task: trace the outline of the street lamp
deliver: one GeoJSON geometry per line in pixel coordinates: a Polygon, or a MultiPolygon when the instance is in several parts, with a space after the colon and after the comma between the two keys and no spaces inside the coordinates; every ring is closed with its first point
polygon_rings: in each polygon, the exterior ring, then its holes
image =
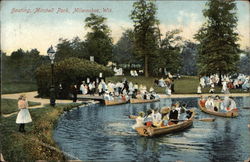
{"type": "Polygon", "coordinates": [[[51,67],[52,77],[50,91],[50,105],[54,107],[55,105],[55,94],[54,79],[54,63],[55,55],[55,51],[52,46],[52,44],[50,48],[48,48],[47,53],[51,61],[51,67]]]}

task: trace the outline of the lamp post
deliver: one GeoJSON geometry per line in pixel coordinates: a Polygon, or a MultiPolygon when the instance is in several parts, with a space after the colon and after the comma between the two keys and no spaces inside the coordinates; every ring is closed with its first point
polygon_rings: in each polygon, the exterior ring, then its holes
{"type": "Polygon", "coordinates": [[[52,74],[51,72],[52,76],[51,82],[50,93],[50,105],[54,107],[55,105],[55,99],[56,101],[55,97],[55,93],[54,80],[54,63],[55,55],[55,51],[52,46],[51,44],[51,46],[47,51],[47,53],[51,61],[51,70],[52,74]]]}

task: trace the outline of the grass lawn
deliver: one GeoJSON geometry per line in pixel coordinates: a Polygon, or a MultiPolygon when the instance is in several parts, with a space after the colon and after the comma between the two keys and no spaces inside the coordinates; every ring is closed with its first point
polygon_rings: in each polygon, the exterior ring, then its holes
{"type": "MultiPolygon", "coordinates": [[[[17,102],[17,100],[15,99],[1,99],[1,113],[6,114],[12,113],[18,111],[17,102]]],[[[41,105],[41,103],[37,102],[28,101],[28,105],[30,106],[34,106],[41,105]]]]}
{"type": "MultiPolygon", "coordinates": [[[[182,78],[181,79],[177,79],[174,81],[175,85],[174,83],[175,94],[196,94],[197,92],[197,88],[199,84],[199,80],[197,76],[182,76],[182,78]]],[[[163,88],[159,87],[154,84],[154,80],[157,78],[149,77],[148,78],[141,76],[136,77],[126,76],[113,76],[115,77],[110,77],[106,78],[106,82],[109,81],[115,82],[120,81],[121,81],[125,78],[127,78],[128,81],[132,81],[134,83],[138,83],[138,85],[142,84],[147,86],[148,91],[150,87],[153,87],[157,93],[161,93],[161,94],[165,93],[165,88],[163,88]]],[[[233,93],[241,93],[244,91],[237,89],[231,89],[230,92],[233,93]]],[[[209,93],[209,87],[207,87],[202,89],[202,93],[209,93]]],[[[215,87],[215,93],[221,93],[221,87],[215,87]]]]}
{"type": "Polygon", "coordinates": [[[56,144],[53,139],[53,131],[57,120],[62,113],[80,105],[81,104],[75,103],[71,104],[58,104],[55,108],[48,106],[44,108],[38,109],[33,109],[29,110],[33,121],[25,125],[26,132],[22,133],[18,132],[18,126],[15,122],[16,118],[16,115],[7,118],[1,117],[1,132],[0,136],[1,140],[1,149],[5,160],[13,162],[28,161],[42,160],[53,161],[62,161],[65,159],[64,155],[60,152],[54,150],[47,146],[51,146],[58,149],[56,144]]]}
{"type": "Polygon", "coordinates": [[[2,85],[2,94],[8,94],[15,93],[26,92],[35,91],[37,90],[37,86],[35,82],[3,82],[2,85]]]}

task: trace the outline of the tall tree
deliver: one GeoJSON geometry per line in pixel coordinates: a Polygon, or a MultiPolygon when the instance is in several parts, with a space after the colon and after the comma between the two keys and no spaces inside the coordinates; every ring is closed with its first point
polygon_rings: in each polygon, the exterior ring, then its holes
{"type": "Polygon", "coordinates": [[[180,53],[182,46],[182,39],[179,35],[179,34],[181,31],[177,29],[174,30],[166,32],[165,37],[161,42],[159,53],[158,63],[161,63],[162,67],[160,68],[166,68],[167,71],[172,73],[176,73],[179,72],[181,65],[181,57],[180,53]]]}
{"type": "Polygon", "coordinates": [[[85,43],[87,51],[89,56],[94,56],[96,62],[101,64],[106,65],[108,62],[112,57],[112,48],[113,44],[112,43],[112,39],[110,35],[110,31],[109,27],[105,24],[107,19],[105,17],[93,14],[92,12],[90,15],[90,16],[85,19],[85,27],[91,29],[91,32],[88,32],[87,34],[85,43]]]}
{"type": "Polygon", "coordinates": [[[250,67],[249,69],[250,65],[250,47],[247,47],[249,48],[245,48],[247,49],[243,51],[245,52],[241,55],[240,59],[239,68],[241,73],[245,74],[250,75],[250,67]]]}
{"type": "Polygon", "coordinates": [[[129,29],[128,29],[124,31],[121,37],[115,45],[114,44],[113,59],[114,61],[119,64],[127,64],[138,63],[138,59],[136,59],[134,49],[134,35],[133,30],[129,29]]]}
{"type": "Polygon", "coordinates": [[[185,40],[184,45],[181,55],[182,63],[181,74],[186,75],[193,75],[193,76],[197,75],[197,44],[194,43],[190,41],[186,41],[185,40]]]}
{"type": "Polygon", "coordinates": [[[130,16],[134,24],[135,43],[135,47],[136,53],[144,59],[144,74],[147,78],[149,75],[149,59],[156,55],[159,42],[159,33],[158,26],[159,22],[156,17],[156,11],[157,9],[155,3],[152,1],[140,0],[136,2],[134,2],[133,6],[134,8],[130,16]]]}
{"type": "Polygon", "coordinates": [[[236,31],[237,23],[238,20],[236,14],[236,5],[234,0],[211,0],[206,3],[207,8],[203,10],[203,14],[206,19],[206,23],[203,25],[195,36],[195,39],[199,41],[199,46],[198,51],[199,55],[198,60],[199,74],[204,75],[219,74],[220,78],[219,84],[221,84],[221,75],[226,74],[233,73],[237,71],[237,63],[239,60],[240,46],[236,43],[239,39],[238,34],[236,31]]]}

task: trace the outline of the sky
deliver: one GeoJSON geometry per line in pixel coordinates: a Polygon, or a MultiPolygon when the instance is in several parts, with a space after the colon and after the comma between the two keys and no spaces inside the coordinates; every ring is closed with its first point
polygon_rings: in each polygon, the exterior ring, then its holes
{"type": "MultiPolygon", "coordinates": [[[[86,34],[89,30],[84,27],[84,19],[90,15],[90,13],[101,15],[107,18],[107,24],[110,28],[112,32],[113,43],[116,43],[119,39],[124,31],[129,28],[133,28],[133,23],[129,16],[133,8],[133,2],[135,1],[129,0],[117,1],[113,0],[109,1],[90,1],[87,0],[83,1],[1,1],[1,50],[9,55],[12,52],[20,48],[26,51],[35,48],[39,50],[41,54],[45,55],[47,50],[51,45],[56,46],[58,42],[59,38],[68,39],[70,40],[77,36],[83,40],[86,34]]],[[[206,1],[200,0],[201,1],[195,0],[190,1],[186,0],[162,0],[160,1],[156,1],[157,11],[157,17],[160,21],[160,29],[162,34],[174,29],[181,29],[182,31],[181,35],[184,39],[194,41],[193,37],[194,35],[205,21],[202,11],[205,7],[206,1]]],[[[237,29],[240,35],[240,44],[242,49],[243,49],[250,45],[250,3],[247,1],[236,1],[237,7],[238,25],[237,29]]]]}

